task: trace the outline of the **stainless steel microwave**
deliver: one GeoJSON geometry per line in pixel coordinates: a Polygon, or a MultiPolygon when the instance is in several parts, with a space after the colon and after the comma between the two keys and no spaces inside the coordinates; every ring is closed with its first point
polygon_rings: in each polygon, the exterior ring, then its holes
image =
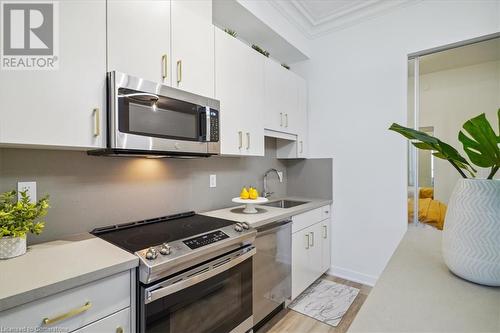
{"type": "Polygon", "coordinates": [[[115,71],[108,73],[107,138],[107,148],[88,152],[94,155],[126,156],[165,157],[195,157],[216,155],[220,153],[219,130],[219,101],[190,93],[159,83],[149,81],[122,73],[115,71]]]}

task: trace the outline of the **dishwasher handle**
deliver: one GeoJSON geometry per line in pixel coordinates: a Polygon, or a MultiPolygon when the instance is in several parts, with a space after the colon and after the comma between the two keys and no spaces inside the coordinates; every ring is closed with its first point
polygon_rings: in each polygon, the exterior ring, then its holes
{"type": "Polygon", "coordinates": [[[261,227],[256,228],[257,232],[257,236],[256,237],[258,238],[265,235],[276,232],[278,230],[283,229],[289,227],[292,221],[291,219],[285,219],[287,220],[282,220],[270,223],[265,225],[261,227]]]}

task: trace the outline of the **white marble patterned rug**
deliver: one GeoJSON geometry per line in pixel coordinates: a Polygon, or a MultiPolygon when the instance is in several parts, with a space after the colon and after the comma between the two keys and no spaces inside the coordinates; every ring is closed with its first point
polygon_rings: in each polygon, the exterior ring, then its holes
{"type": "Polygon", "coordinates": [[[295,299],[288,307],[293,310],[313,318],[317,320],[332,326],[337,326],[340,322],[359,292],[359,289],[323,279],[319,279],[295,299]]]}

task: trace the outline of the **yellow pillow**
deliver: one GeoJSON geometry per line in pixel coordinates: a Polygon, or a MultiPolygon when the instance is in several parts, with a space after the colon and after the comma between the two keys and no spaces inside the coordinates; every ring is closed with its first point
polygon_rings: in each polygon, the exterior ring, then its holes
{"type": "Polygon", "coordinates": [[[419,191],[419,198],[422,199],[430,198],[433,199],[433,188],[431,187],[421,187],[419,191]]]}

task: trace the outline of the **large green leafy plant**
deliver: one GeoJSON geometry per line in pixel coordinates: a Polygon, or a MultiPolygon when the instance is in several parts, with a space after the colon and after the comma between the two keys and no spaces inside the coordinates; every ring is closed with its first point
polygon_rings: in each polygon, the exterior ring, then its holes
{"type": "Polygon", "coordinates": [[[43,231],[45,224],[37,219],[44,217],[47,213],[49,206],[48,196],[44,197],[35,203],[32,203],[26,191],[20,192],[21,197],[17,201],[17,191],[14,190],[0,194],[0,237],[5,237],[9,236],[14,237],[23,237],[29,232],[39,235],[43,231]]]}
{"type": "Polygon", "coordinates": [[[395,123],[390,126],[389,130],[397,132],[409,139],[414,146],[420,149],[433,151],[433,155],[438,158],[446,160],[458,171],[463,178],[475,178],[477,171],[473,166],[491,169],[487,179],[493,179],[500,167],[500,108],[497,113],[498,119],[498,128],[499,134],[497,135],[488,121],[484,113],[471,119],[464,123],[463,128],[458,135],[458,139],[462,144],[465,152],[469,158],[470,162],[464,157],[453,147],[437,138],[420,131],[405,127],[395,123]]]}

